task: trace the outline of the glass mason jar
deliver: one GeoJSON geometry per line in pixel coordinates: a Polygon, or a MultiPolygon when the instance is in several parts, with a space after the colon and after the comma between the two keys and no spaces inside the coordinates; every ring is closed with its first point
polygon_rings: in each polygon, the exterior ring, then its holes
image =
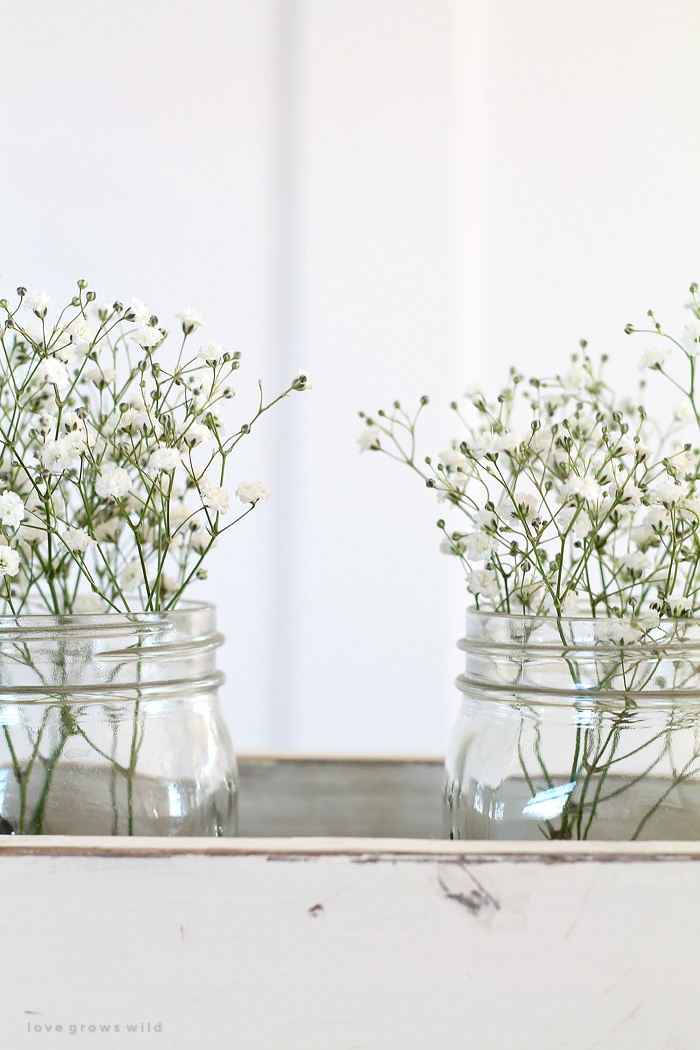
{"type": "Polygon", "coordinates": [[[83,615],[24,615],[0,617],[0,834],[151,835],[232,835],[236,833],[236,766],[229,736],[221,715],[217,693],[224,676],[216,670],[215,653],[223,638],[216,630],[214,606],[184,602],[177,610],[159,613],[83,615]]]}
{"type": "Polygon", "coordinates": [[[448,746],[445,787],[445,834],[453,839],[582,840],[700,840],[700,624],[687,620],[664,621],[646,634],[619,620],[498,615],[469,611],[465,638],[458,644],[466,653],[466,669],[456,682],[464,697],[448,746]]]}

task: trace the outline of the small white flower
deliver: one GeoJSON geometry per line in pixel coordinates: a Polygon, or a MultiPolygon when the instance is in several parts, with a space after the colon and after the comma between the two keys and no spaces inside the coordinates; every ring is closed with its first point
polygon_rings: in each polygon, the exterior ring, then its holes
{"type": "Polygon", "coordinates": [[[682,505],[683,510],[689,512],[697,518],[700,519],[700,497],[694,495],[683,498],[682,505]]]}
{"type": "Polygon", "coordinates": [[[6,545],[0,546],[0,576],[16,576],[19,571],[20,565],[20,560],[18,552],[6,545]]]}
{"type": "Polygon", "coordinates": [[[493,445],[494,451],[503,451],[512,454],[516,451],[523,442],[524,438],[523,435],[516,432],[506,431],[494,436],[493,445]]]}
{"type": "Polygon", "coordinates": [[[143,325],[137,329],[132,338],[133,342],[139,345],[144,349],[153,347],[160,343],[164,338],[163,332],[159,328],[148,325],[143,325]]]}
{"type": "Polygon", "coordinates": [[[547,427],[542,427],[532,433],[528,443],[531,448],[536,452],[540,454],[546,452],[551,448],[554,438],[553,431],[547,427]]]}
{"type": "Polygon", "coordinates": [[[99,543],[108,542],[117,543],[125,522],[122,518],[114,517],[95,526],[95,535],[99,543]]]}
{"type": "Polygon", "coordinates": [[[485,509],[481,509],[474,514],[474,524],[481,529],[496,529],[499,520],[497,512],[485,509]]]}
{"type": "Polygon", "coordinates": [[[69,527],[62,533],[62,538],[69,551],[81,553],[85,552],[91,547],[96,546],[96,540],[90,536],[84,528],[73,528],[69,527]]]}
{"type": "Polygon", "coordinates": [[[87,450],[87,436],[84,430],[72,430],[61,436],[58,440],[70,455],[74,457],[82,455],[87,450]]]}
{"type": "Polygon", "coordinates": [[[488,455],[497,455],[499,450],[495,446],[497,435],[493,430],[485,430],[478,435],[472,448],[473,453],[477,459],[481,459],[488,455]]]}
{"type": "Polygon", "coordinates": [[[612,617],[607,620],[595,620],[595,630],[597,639],[602,642],[610,642],[616,645],[628,645],[639,641],[641,637],[641,630],[632,624],[631,620],[612,617]]]}
{"type": "Polygon", "coordinates": [[[113,463],[103,463],[100,469],[100,474],[95,483],[96,493],[103,498],[122,498],[128,493],[131,486],[131,480],[126,470],[113,463]]]}
{"type": "Polygon", "coordinates": [[[204,403],[212,398],[218,388],[215,378],[211,372],[198,372],[188,376],[187,381],[190,388],[195,397],[202,399],[202,403],[204,403]]]}
{"type": "Polygon", "coordinates": [[[512,453],[524,442],[523,434],[516,434],[510,430],[506,430],[501,434],[497,434],[492,430],[484,430],[476,440],[472,450],[476,459],[482,459],[486,456],[502,453],[512,453]]]}
{"type": "Polygon", "coordinates": [[[243,503],[248,503],[255,504],[259,501],[267,500],[270,496],[270,493],[266,486],[259,481],[241,482],[238,486],[235,492],[235,496],[243,503]]]}
{"type": "Polygon", "coordinates": [[[613,456],[618,457],[623,457],[627,455],[636,456],[637,448],[634,442],[625,435],[619,437],[609,439],[609,447],[613,456]]]}
{"type": "Polygon", "coordinates": [[[73,605],[73,613],[81,615],[98,615],[107,611],[108,607],[106,601],[98,594],[94,592],[77,595],[73,605]]]}
{"type": "Polygon", "coordinates": [[[213,342],[200,348],[197,354],[198,357],[211,365],[219,364],[222,360],[226,352],[220,344],[213,342]]]}
{"type": "MultiPolygon", "coordinates": [[[[624,504],[636,509],[640,508],[642,500],[645,494],[643,489],[628,481],[620,491],[621,498],[624,500],[624,504]]],[[[609,495],[614,495],[614,489],[609,495]]]]}
{"type": "Polygon", "coordinates": [[[577,497],[589,503],[598,503],[602,498],[603,494],[603,490],[601,485],[593,475],[584,475],[582,476],[573,476],[563,485],[562,490],[564,495],[577,497]]]}
{"type": "Polygon", "coordinates": [[[529,609],[533,609],[540,606],[542,601],[544,589],[544,582],[536,577],[531,576],[525,581],[523,581],[513,594],[513,597],[519,599],[523,607],[529,609]]]}
{"type": "Polygon", "coordinates": [[[83,350],[87,350],[94,340],[95,332],[92,325],[87,319],[80,317],[72,322],[68,327],[67,331],[70,335],[72,343],[77,347],[83,350]]]}
{"type": "MultiPolygon", "coordinates": [[[[575,592],[569,591],[560,602],[560,613],[564,616],[575,616],[579,611],[579,602],[578,597],[575,592]]],[[[559,611],[555,602],[550,593],[545,596],[545,606],[548,612],[553,615],[557,615],[559,611]]]]}
{"type": "Polygon", "coordinates": [[[186,309],[175,316],[182,321],[182,327],[185,334],[191,334],[197,328],[206,324],[198,314],[188,306],[186,309]]]}
{"type": "Polygon", "coordinates": [[[662,504],[667,507],[672,507],[678,504],[687,494],[687,487],[680,484],[670,479],[668,479],[658,484],[649,494],[653,502],[662,504]]]}
{"type": "Polygon", "coordinates": [[[561,609],[563,614],[569,616],[573,616],[579,612],[579,600],[577,594],[573,591],[569,591],[565,596],[561,602],[561,609]]]}
{"type": "MultiPolygon", "coordinates": [[[[193,509],[185,504],[181,498],[175,498],[173,493],[173,497],[170,502],[169,515],[169,519],[172,533],[182,527],[188,521],[193,522],[196,528],[198,523],[196,518],[192,518],[194,513],[193,509]]],[[[199,480],[200,488],[202,479],[199,480]]]]}
{"type": "Polygon", "coordinates": [[[697,456],[692,451],[688,451],[682,449],[668,456],[671,464],[682,478],[687,479],[694,478],[697,466],[697,456]]]}
{"type": "Polygon", "coordinates": [[[19,529],[16,535],[17,542],[22,545],[32,546],[41,542],[46,538],[47,533],[45,525],[43,528],[33,525],[22,525],[19,529]]]}
{"type": "MultiPolygon", "coordinates": [[[[214,484],[205,478],[201,478],[198,483],[203,505],[217,513],[226,514],[229,510],[229,494],[225,489],[214,484]]],[[[251,499],[247,499],[242,502],[255,502],[251,499]]],[[[267,496],[259,496],[258,498],[267,498],[267,496]]],[[[238,489],[236,494],[240,500],[238,489]]]]}
{"type": "Polygon", "coordinates": [[[69,366],[74,365],[78,356],[77,354],[76,347],[70,342],[55,349],[55,357],[66,365],[69,366]]]}
{"type": "Polygon", "coordinates": [[[150,421],[148,413],[144,410],[134,407],[132,407],[120,414],[116,429],[119,431],[134,434],[141,431],[145,427],[150,427],[150,421]]]}
{"type": "Polygon", "coordinates": [[[193,550],[200,554],[204,554],[211,548],[218,546],[218,539],[213,539],[210,533],[205,529],[201,528],[193,532],[192,537],[190,541],[190,545],[193,550]]]}
{"type": "Polygon", "coordinates": [[[57,439],[47,439],[39,452],[39,460],[44,468],[54,473],[60,473],[71,468],[74,460],[78,454],[75,447],[75,442],[71,440],[69,435],[62,435],[57,439]]]}
{"type": "Polygon", "coordinates": [[[160,586],[162,594],[168,594],[176,592],[179,586],[177,581],[173,576],[166,573],[162,573],[160,579],[160,586]]]}
{"type": "Polygon", "coordinates": [[[634,512],[634,509],[630,503],[623,503],[615,502],[615,497],[613,493],[607,494],[599,505],[600,515],[601,519],[610,515],[610,519],[618,525],[622,523],[628,523],[634,512]]]}
{"type": "Polygon", "coordinates": [[[653,455],[656,449],[640,441],[636,445],[636,457],[639,462],[644,461],[653,455]]]}
{"type": "Polygon", "coordinates": [[[39,437],[45,438],[50,434],[55,433],[58,422],[57,417],[48,412],[35,413],[31,418],[31,426],[39,437]]]}
{"type": "Polygon", "coordinates": [[[670,348],[660,345],[648,349],[643,352],[639,360],[638,366],[640,370],[649,369],[657,369],[662,367],[670,352],[670,348]]]}
{"type": "Polygon", "coordinates": [[[656,534],[648,524],[644,524],[634,527],[631,531],[630,536],[632,540],[638,548],[643,549],[647,547],[651,541],[655,538],[656,534]]]}
{"type": "Polygon", "coordinates": [[[138,298],[133,297],[130,301],[130,308],[127,312],[128,315],[132,315],[135,320],[139,321],[142,325],[149,326],[150,319],[152,315],[150,309],[145,302],[138,298]]]}
{"type": "Polygon", "coordinates": [[[87,440],[87,424],[85,420],[70,408],[61,416],[61,428],[67,435],[74,429],[87,440]]]}
{"type": "Polygon", "coordinates": [[[514,518],[521,520],[521,515],[527,522],[531,522],[537,517],[537,513],[539,506],[539,499],[532,494],[519,491],[514,494],[512,511],[511,512],[514,518]]]}
{"type": "Polygon", "coordinates": [[[381,428],[376,425],[369,425],[364,427],[358,442],[360,446],[360,453],[370,449],[378,449],[380,446],[380,438],[382,434],[381,428]]]}
{"type": "Polygon", "coordinates": [[[144,583],[142,568],[138,559],[133,559],[127,565],[121,574],[119,582],[124,591],[130,593],[144,583]]]}
{"type": "Polygon", "coordinates": [[[219,435],[225,434],[226,430],[226,415],[224,407],[220,403],[207,407],[206,412],[200,413],[203,417],[205,425],[210,429],[210,431],[219,435]]]}
{"type": "Polygon", "coordinates": [[[35,290],[28,296],[24,299],[24,305],[35,313],[40,318],[46,317],[47,311],[55,302],[54,297],[48,293],[35,290]]]}
{"type": "Polygon", "coordinates": [[[634,618],[634,626],[642,632],[648,632],[658,627],[660,622],[659,614],[651,610],[642,613],[634,618]]]}
{"type": "Polygon", "coordinates": [[[69,382],[69,376],[65,364],[53,357],[46,357],[39,365],[36,370],[36,378],[49,384],[55,385],[59,389],[65,388],[69,382]]]}
{"type": "Polygon", "coordinates": [[[646,513],[643,522],[643,527],[652,530],[655,534],[669,527],[671,523],[671,516],[669,510],[662,506],[655,506],[649,508],[646,513]]]}
{"type": "Polygon", "coordinates": [[[467,556],[470,560],[479,561],[485,561],[489,559],[496,543],[496,537],[487,532],[480,531],[470,534],[464,538],[466,542],[466,550],[467,556]]]}
{"type": "Polygon", "coordinates": [[[197,422],[188,421],[178,425],[177,430],[179,439],[189,448],[197,447],[201,442],[211,439],[212,435],[211,430],[203,424],[197,422]]]}
{"type": "Polygon", "coordinates": [[[99,389],[103,389],[116,380],[117,374],[115,370],[109,368],[103,369],[99,367],[91,369],[82,372],[81,379],[86,382],[93,382],[99,389]]]}
{"type": "Polygon", "coordinates": [[[672,616],[677,618],[689,614],[693,612],[694,603],[692,599],[684,596],[669,596],[666,600],[669,609],[672,616]]]}
{"type": "Polygon", "coordinates": [[[576,538],[580,539],[589,534],[592,529],[592,523],[588,514],[576,504],[567,504],[556,514],[555,523],[561,535],[566,534],[570,528],[576,538]]]}
{"type": "Polygon", "coordinates": [[[495,598],[498,593],[498,586],[495,574],[493,570],[485,569],[479,569],[471,572],[467,578],[467,586],[470,592],[477,596],[481,595],[487,598],[495,598]]]}
{"type": "Polygon", "coordinates": [[[620,563],[629,571],[632,576],[640,576],[651,567],[651,562],[648,556],[639,550],[638,551],[628,552],[624,554],[620,557],[620,563]]]}
{"type": "Polygon", "coordinates": [[[154,471],[171,472],[182,463],[181,453],[175,448],[164,446],[159,446],[150,456],[148,464],[149,470],[154,471]]]}
{"type": "Polygon", "coordinates": [[[690,401],[685,401],[676,405],[674,409],[674,418],[681,422],[687,422],[695,419],[693,409],[690,401]]]}
{"type": "Polygon", "coordinates": [[[680,341],[683,348],[690,356],[697,357],[700,353],[700,345],[698,341],[700,338],[700,319],[694,318],[685,328],[680,341]]]}
{"type": "Polygon", "coordinates": [[[584,368],[578,365],[572,365],[563,377],[563,384],[567,389],[574,390],[582,386],[589,377],[584,368]]]}
{"type": "Polygon", "coordinates": [[[25,517],[25,506],[20,496],[10,490],[5,490],[0,495],[0,522],[4,525],[14,529],[18,528],[25,517]]]}
{"type": "Polygon", "coordinates": [[[469,461],[457,448],[449,448],[438,454],[438,461],[450,470],[456,470],[460,468],[466,470],[469,466],[469,461]]]}

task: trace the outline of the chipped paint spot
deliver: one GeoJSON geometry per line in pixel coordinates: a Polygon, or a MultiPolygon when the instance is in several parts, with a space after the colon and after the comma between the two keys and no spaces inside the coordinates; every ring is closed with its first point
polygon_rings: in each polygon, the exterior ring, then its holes
{"type": "Polygon", "coordinates": [[[443,866],[442,872],[438,869],[437,881],[446,899],[455,901],[473,915],[477,915],[484,909],[500,910],[500,903],[488,891],[470,870],[465,865],[456,865],[461,875],[457,877],[461,883],[460,887],[455,885],[454,865],[449,868],[443,866]],[[447,879],[454,885],[449,885],[447,879]]]}
{"type": "Polygon", "coordinates": [[[325,910],[323,905],[319,903],[313,906],[308,909],[308,914],[315,918],[324,913],[325,910]]]}

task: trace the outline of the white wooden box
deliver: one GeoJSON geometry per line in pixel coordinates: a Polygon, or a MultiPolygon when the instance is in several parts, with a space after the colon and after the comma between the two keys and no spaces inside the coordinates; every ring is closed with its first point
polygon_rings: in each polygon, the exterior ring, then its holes
{"type": "Polygon", "coordinates": [[[161,1047],[171,1050],[554,1050],[694,1050],[700,1043],[700,847],[694,844],[456,843],[439,840],[441,767],[438,761],[251,758],[242,760],[241,837],[233,840],[4,838],[0,842],[2,910],[0,1047],[161,1047]]]}

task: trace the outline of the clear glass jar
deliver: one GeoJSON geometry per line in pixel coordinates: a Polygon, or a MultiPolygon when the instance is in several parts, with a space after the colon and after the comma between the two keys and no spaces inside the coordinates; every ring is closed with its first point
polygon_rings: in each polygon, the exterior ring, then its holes
{"type": "Polygon", "coordinates": [[[235,835],[237,775],[230,739],[220,711],[217,690],[224,677],[216,669],[216,650],[224,639],[217,633],[214,606],[184,602],[175,612],[58,616],[24,615],[0,617],[0,834],[152,835],[235,835]]]}
{"type": "Polygon", "coordinates": [[[458,644],[466,653],[466,670],[456,681],[464,699],[447,748],[445,791],[445,834],[453,839],[700,840],[700,624],[689,620],[665,621],[645,636],[622,621],[485,614],[469,611],[465,638],[458,644]]]}

